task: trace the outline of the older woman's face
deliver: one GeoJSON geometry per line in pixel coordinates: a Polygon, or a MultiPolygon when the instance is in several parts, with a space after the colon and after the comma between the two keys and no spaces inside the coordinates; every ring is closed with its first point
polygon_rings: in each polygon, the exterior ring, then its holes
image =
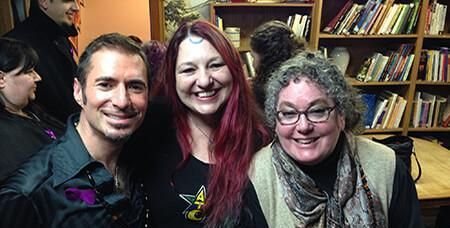
{"type": "MultiPolygon", "coordinates": [[[[328,120],[318,123],[313,123],[308,120],[304,114],[300,115],[298,122],[290,125],[282,125],[277,118],[275,131],[284,150],[295,160],[301,164],[308,165],[314,165],[319,163],[329,156],[333,151],[337,143],[340,133],[344,129],[345,123],[345,119],[335,109],[330,112],[328,120]]],[[[306,78],[299,78],[301,79],[291,81],[289,85],[280,91],[277,106],[277,111],[290,112],[322,109],[336,106],[335,103],[313,82],[306,78]]]]}

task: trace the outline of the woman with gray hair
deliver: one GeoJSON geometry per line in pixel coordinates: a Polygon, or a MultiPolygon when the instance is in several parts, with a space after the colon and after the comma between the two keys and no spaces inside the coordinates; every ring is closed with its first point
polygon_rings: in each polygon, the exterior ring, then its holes
{"type": "Polygon", "coordinates": [[[260,151],[255,158],[251,172],[251,178],[264,214],[270,227],[423,227],[415,186],[406,168],[390,148],[355,135],[360,129],[363,112],[363,106],[357,91],[348,84],[338,69],[319,54],[305,51],[286,61],[273,75],[266,88],[265,109],[268,125],[275,134],[274,142],[260,151]]]}

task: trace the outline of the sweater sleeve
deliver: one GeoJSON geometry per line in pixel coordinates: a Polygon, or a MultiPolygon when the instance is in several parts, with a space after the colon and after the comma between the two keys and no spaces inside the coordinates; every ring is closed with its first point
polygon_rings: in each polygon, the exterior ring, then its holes
{"type": "Polygon", "coordinates": [[[34,204],[30,198],[20,193],[18,193],[9,189],[4,188],[0,190],[0,227],[10,227],[33,228],[40,227],[42,225],[37,212],[34,204]]]}
{"type": "Polygon", "coordinates": [[[408,228],[425,227],[421,217],[420,207],[415,185],[412,178],[403,162],[397,157],[396,158],[395,173],[393,187],[392,197],[389,208],[389,227],[401,227],[408,228]]]}

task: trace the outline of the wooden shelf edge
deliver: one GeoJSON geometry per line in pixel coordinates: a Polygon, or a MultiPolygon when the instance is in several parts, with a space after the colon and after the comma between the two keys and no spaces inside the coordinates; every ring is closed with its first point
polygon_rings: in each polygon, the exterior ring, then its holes
{"type": "Polygon", "coordinates": [[[450,132],[450,127],[445,128],[443,127],[433,127],[431,128],[408,128],[408,132],[450,132]]]}
{"type": "Polygon", "coordinates": [[[424,38],[427,39],[450,39],[450,34],[444,34],[440,35],[424,35],[424,38]]]}
{"type": "Polygon", "coordinates": [[[419,36],[416,34],[410,34],[382,35],[338,35],[332,34],[320,33],[319,36],[320,39],[406,39],[415,39],[419,36]]]}
{"type": "Polygon", "coordinates": [[[438,85],[443,85],[450,86],[450,82],[434,81],[429,81],[417,80],[416,83],[418,85],[431,85],[433,86],[438,85]]]}
{"type": "Polygon", "coordinates": [[[251,3],[245,2],[247,3],[211,3],[213,7],[307,7],[312,8],[314,5],[314,3],[251,3]]]}
{"type": "Polygon", "coordinates": [[[409,85],[412,83],[409,81],[395,81],[379,82],[375,81],[363,82],[357,80],[353,77],[346,77],[347,81],[353,86],[397,86],[401,85],[402,86],[409,85]]]}
{"type": "Polygon", "coordinates": [[[395,128],[393,129],[366,129],[364,130],[364,134],[382,133],[393,133],[397,132],[398,133],[402,132],[403,129],[401,128],[395,128]]]}

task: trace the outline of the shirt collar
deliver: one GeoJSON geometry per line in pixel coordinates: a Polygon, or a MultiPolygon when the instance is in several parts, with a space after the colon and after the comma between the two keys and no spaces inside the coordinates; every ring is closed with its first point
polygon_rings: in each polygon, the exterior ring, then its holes
{"type": "Polygon", "coordinates": [[[79,119],[79,114],[74,114],[69,117],[67,122],[67,126],[66,131],[64,135],[55,147],[55,151],[53,151],[55,160],[53,169],[54,179],[54,187],[63,183],[75,176],[91,164],[101,165],[102,164],[92,158],[88,152],[80,136],[76,130],[75,125],[79,119]]]}

